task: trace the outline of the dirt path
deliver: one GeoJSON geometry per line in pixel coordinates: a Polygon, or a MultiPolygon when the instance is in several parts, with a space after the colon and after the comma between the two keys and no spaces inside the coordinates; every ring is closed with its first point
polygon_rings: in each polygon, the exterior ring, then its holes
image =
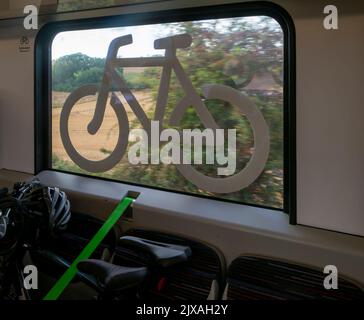
{"type": "MultiPolygon", "coordinates": [[[[104,158],[108,155],[108,151],[114,150],[119,131],[116,116],[108,102],[103,123],[99,131],[94,135],[88,134],[86,127],[92,118],[94,111],[96,99],[93,97],[87,97],[75,106],[71,114],[69,123],[71,140],[76,148],[82,155],[91,160],[99,160],[104,158]]],[[[59,127],[61,107],[56,107],[63,105],[64,101],[69,94],[57,92],[53,94],[53,106],[57,106],[52,109],[52,151],[60,160],[71,160],[64,149],[61,139],[59,127]]],[[[147,90],[133,92],[146,113],[154,111],[155,103],[151,92],[147,90]]],[[[122,96],[118,95],[125,107],[129,120],[129,126],[136,118],[134,114],[122,96]]]]}

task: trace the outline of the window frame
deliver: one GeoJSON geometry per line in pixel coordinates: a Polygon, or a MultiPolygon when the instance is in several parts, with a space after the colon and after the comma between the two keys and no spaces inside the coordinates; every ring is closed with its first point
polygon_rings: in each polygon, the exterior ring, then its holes
{"type": "Polygon", "coordinates": [[[206,6],[139,13],[128,13],[119,15],[51,22],[44,25],[38,33],[35,42],[34,63],[35,67],[34,78],[34,100],[35,116],[34,120],[35,126],[34,138],[35,144],[35,174],[45,170],[55,171],[125,184],[160,190],[228,202],[286,212],[292,225],[297,223],[296,212],[296,84],[296,51],[294,22],[286,10],[278,5],[268,2],[252,2],[235,4],[206,6]],[[219,198],[163,188],[124,181],[59,170],[52,168],[52,112],[51,89],[52,85],[51,78],[51,49],[54,37],[61,32],[66,31],[151,24],[190,21],[196,20],[256,16],[258,15],[272,17],[279,23],[283,33],[283,49],[284,55],[283,78],[283,182],[283,209],[219,198]]]}

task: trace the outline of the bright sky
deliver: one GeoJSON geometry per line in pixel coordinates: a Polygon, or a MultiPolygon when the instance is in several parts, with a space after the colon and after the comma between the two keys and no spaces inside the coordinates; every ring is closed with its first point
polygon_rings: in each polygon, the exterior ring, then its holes
{"type": "MultiPolygon", "coordinates": [[[[154,55],[159,54],[163,54],[164,50],[155,50],[153,46],[154,40],[167,35],[171,29],[164,24],[157,24],[153,25],[134,26],[128,27],[110,28],[60,32],[55,38],[52,45],[52,59],[55,60],[62,56],[80,52],[91,57],[106,57],[107,50],[111,41],[119,36],[133,34],[133,44],[127,46],[119,50],[119,56],[128,57],[137,57],[154,55]]],[[[256,24],[260,20],[259,17],[247,17],[245,18],[239,18],[221,19],[218,28],[223,29],[225,25],[233,20],[247,20],[256,24]]],[[[168,26],[173,26],[175,23],[169,23],[168,26]]]]}
{"type": "Polygon", "coordinates": [[[119,54],[124,57],[134,57],[152,55],[163,51],[153,49],[154,40],[163,35],[163,29],[158,25],[150,25],[148,26],[139,26],[115,28],[72,31],[63,32],[58,34],[55,38],[52,45],[52,59],[57,59],[62,56],[80,52],[91,57],[106,57],[106,54],[111,41],[117,37],[124,35],[133,34],[133,44],[132,44],[120,49],[119,54]]]}

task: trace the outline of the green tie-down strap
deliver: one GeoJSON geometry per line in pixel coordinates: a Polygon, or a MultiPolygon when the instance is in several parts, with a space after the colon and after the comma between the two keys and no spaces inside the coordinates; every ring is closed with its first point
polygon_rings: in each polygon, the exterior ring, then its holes
{"type": "Polygon", "coordinates": [[[133,201],[134,199],[127,197],[125,197],[117,206],[102,226],[74,261],[68,269],[52,288],[44,298],[43,300],[57,300],[64,290],[70,283],[77,273],[77,264],[81,261],[89,258],[108,233],[133,201]]]}

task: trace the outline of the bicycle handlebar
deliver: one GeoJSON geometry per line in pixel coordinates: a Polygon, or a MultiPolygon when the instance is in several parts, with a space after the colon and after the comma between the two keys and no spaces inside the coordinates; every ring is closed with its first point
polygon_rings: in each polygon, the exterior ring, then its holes
{"type": "MultiPolygon", "coordinates": [[[[190,46],[192,42],[192,37],[188,34],[182,34],[154,40],[154,48],[157,49],[182,48],[186,48],[190,46]]],[[[116,58],[119,48],[133,43],[133,38],[131,34],[128,35],[122,36],[115,39],[111,42],[108,50],[107,57],[109,59],[116,58]]]]}
{"type": "Polygon", "coordinates": [[[192,42],[192,37],[188,34],[179,34],[181,35],[177,35],[163,38],[155,40],[154,43],[154,47],[155,49],[182,48],[186,48],[190,46],[192,42]]]}
{"type": "Polygon", "coordinates": [[[128,45],[133,43],[133,38],[131,34],[123,36],[114,39],[110,44],[108,51],[107,56],[108,59],[115,58],[117,55],[118,51],[120,47],[128,45]]]}

